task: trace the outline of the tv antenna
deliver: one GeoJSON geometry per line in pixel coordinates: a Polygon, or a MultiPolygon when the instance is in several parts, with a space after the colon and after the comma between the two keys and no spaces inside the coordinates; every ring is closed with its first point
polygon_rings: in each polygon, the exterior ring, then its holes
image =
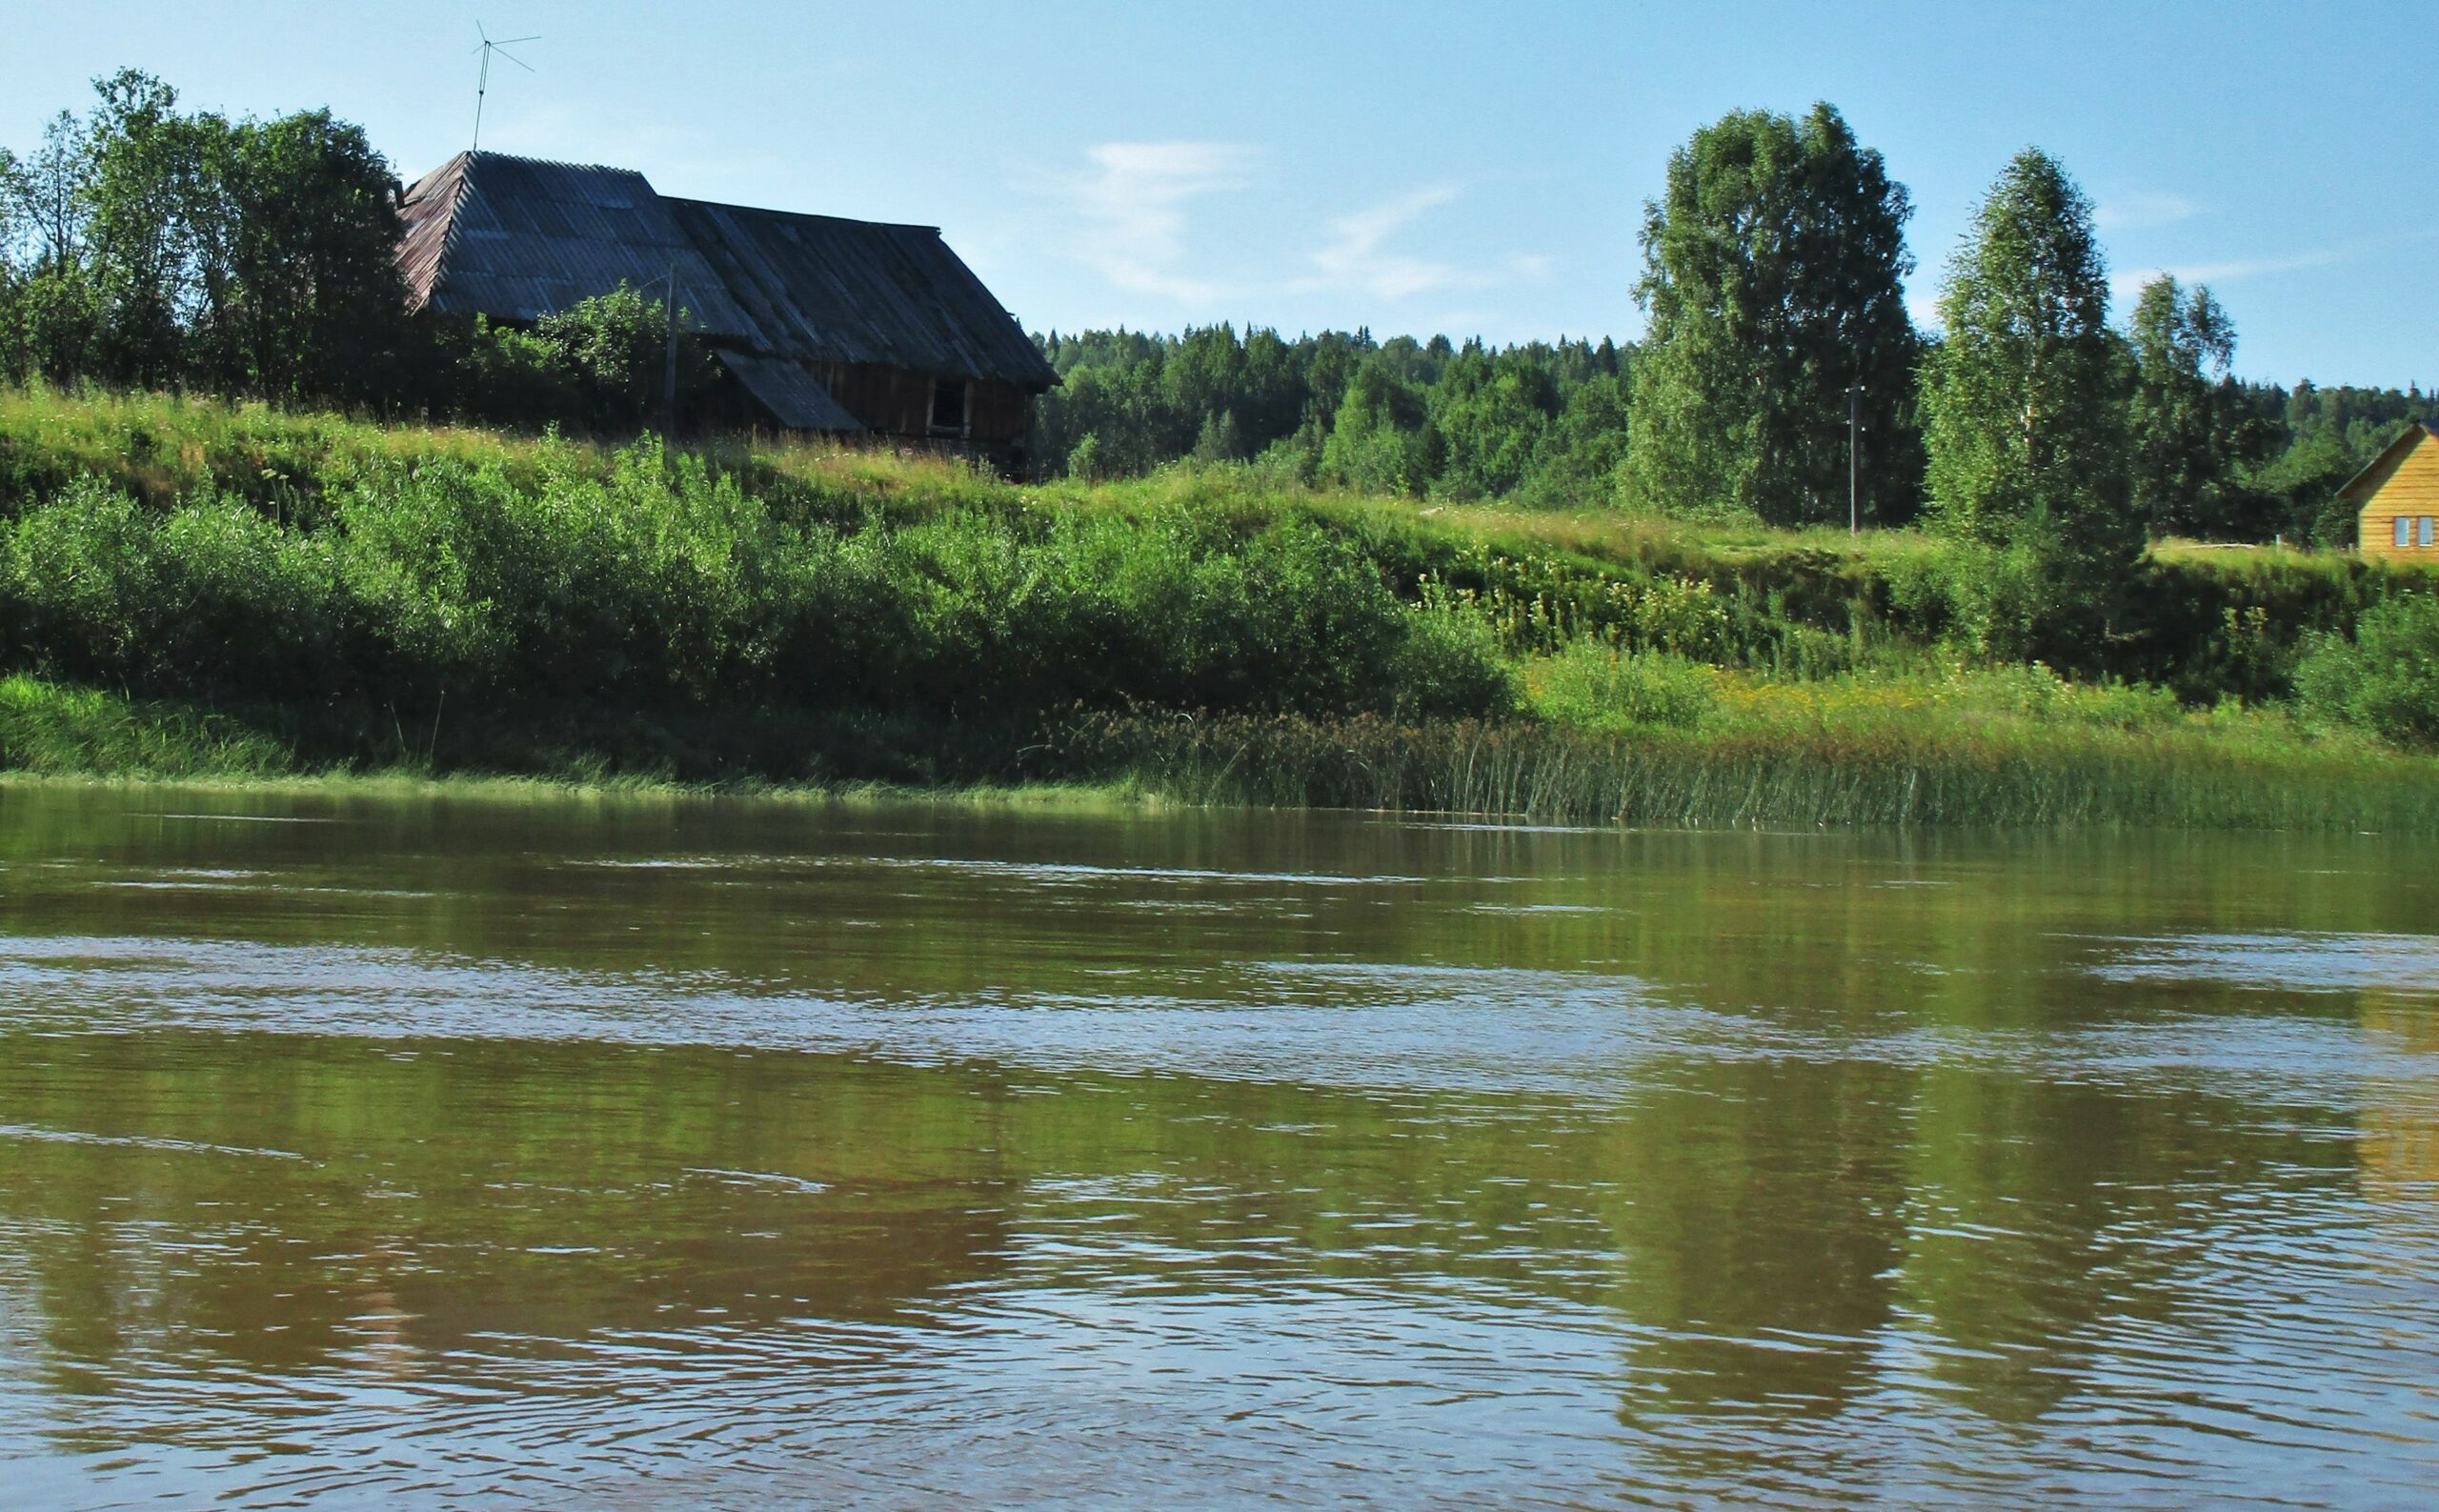
{"type": "Polygon", "coordinates": [[[480,54],[481,62],[478,73],[477,109],[474,123],[473,149],[478,151],[480,127],[490,68],[494,53],[530,72],[534,71],[532,67],[506,50],[509,46],[540,40],[538,34],[497,40],[490,39],[478,20],[477,30],[480,40],[474,51],[480,54]]]}

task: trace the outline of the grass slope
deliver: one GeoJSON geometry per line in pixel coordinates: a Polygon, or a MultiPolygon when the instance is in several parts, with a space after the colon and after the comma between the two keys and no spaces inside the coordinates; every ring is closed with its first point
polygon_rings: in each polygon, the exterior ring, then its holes
{"type": "Polygon", "coordinates": [[[679,454],[494,432],[404,426],[165,397],[0,393],[0,767],[21,772],[272,780],[333,773],[524,776],[594,785],[672,783],[762,791],[1024,791],[1029,783],[1163,799],[1517,813],[1548,819],[1669,825],[1832,823],[2098,823],[2439,831],[2439,763],[2297,719],[2283,702],[2300,641],[2429,579],[2330,554],[2161,550],[2149,566],[2139,619],[2073,677],[1977,655],[1963,632],[1974,562],[1955,544],[1919,532],[1791,533],[1260,489],[1235,470],[1179,470],[1123,484],[1014,486],[944,460],[815,443],[735,440],[679,454]]]}

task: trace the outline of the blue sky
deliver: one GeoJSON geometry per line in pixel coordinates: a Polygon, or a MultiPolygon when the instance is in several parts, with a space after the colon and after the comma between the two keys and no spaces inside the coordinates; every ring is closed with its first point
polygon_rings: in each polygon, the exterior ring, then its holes
{"type": "Polygon", "coordinates": [[[1915,196],[1916,307],[1925,315],[1975,199],[2013,151],[2035,143],[2057,154],[2093,195],[2121,288],[2162,267],[2210,283],[2237,320],[2239,371],[2263,379],[2395,384],[2439,380],[2439,175],[2431,168],[2439,98],[2427,10],[2402,4],[1871,5],[1602,4],[419,4],[0,3],[7,59],[0,142],[30,146],[50,111],[85,102],[89,78],[126,63],[163,75],[193,105],[258,114],[324,104],[359,122],[409,178],[466,146],[473,117],[476,18],[495,36],[541,33],[518,50],[536,71],[496,65],[483,140],[501,151],[638,167],[667,192],[938,226],[1029,328],[1176,328],[1213,321],[1519,338],[1637,333],[1638,220],[1674,145],[1728,109],[1836,103],[1915,196]]]}

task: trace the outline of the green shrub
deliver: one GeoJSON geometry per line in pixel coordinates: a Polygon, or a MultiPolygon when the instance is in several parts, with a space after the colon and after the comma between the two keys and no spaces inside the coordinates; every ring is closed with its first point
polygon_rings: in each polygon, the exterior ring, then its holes
{"type": "Polygon", "coordinates": [[[1406,717],[1495,717],[1512,713],[1518,705],[1517,673],[1503,652],[1497,632],[1483,616],[1451,605],[1426,603],[1410,609],[1405,636],[1394,659],[1388,713],[1406,717]]]}
{"type": "Polygon", "coordinates": [[[586,394],[578,375],[565,363],[557,347],[538,334],[493,323],[478,314],[470,328],[454,332],[443,362],[454,371],[443,379],[441,400],[450,408],[500,424],[536,429],[569,420],[583,412],[586,394]]]}
{"type": "Polygon", "coordinates": [[[1363,710],[1491,714],[1512,707],[1502,656],[1480,616],[1416,612],[1401,600],[1360,539],[1291,514],[1238,514],[1182,499],[1127,512],[1038,509],[1002,497],[908,520],[875,506],[844,523],[786,513],[697,455],[671,455],[650,437],[601,458],[573,446],[540,447],[522,461],[441,457],[332,475],[305,526],[282,523],[246,499],[206,492],[158,508],[86,478],[0,522],[0,651],[8,665],[159,695],[302,701],[353,698],[414,709],[466,697],[914,711],[1021,722],[1068,704],[1273,713],[1363,710]]]}
{"type": "Polygon", "coordinates": [[[1623,733],[1641,729],[1695,727],[1713,707],[1716,697],[1708,669],[1683,657],[1661,651],[1623,651],[1592,639],[1579,639],[1532,668],[1528,677],[1532,712],[1556,723],[1594,733],[1623,733]]]}
{"type": "Polygon", "coordinates": [[[2352,641],[2331,632],[2312,635],[2294,675],[2299,701],[2309,718],[2365,729],[2401,746],[2439,747],[2439,598],[2415,593],[2369,607],[2359,617],[2352,641]]]}

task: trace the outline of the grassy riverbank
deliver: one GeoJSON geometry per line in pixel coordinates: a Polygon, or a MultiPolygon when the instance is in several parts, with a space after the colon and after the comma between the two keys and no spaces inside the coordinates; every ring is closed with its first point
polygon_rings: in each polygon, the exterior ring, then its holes
{"type": "MultiPolygon", "coordinates": [[[[1956,730],[1804,710],[1801,720],[1747,720],[1711,731],[1585,732],[1535,720],[1400,722],[1372,715],[1322,721],[1305,716],[1080,716],[1000,762],[882,777],[812,769],[686,773],[664,758],[685,742],[660,731],[651,753],[606,743],[528,731],[512,757],[451,739],[443,760],[414,755],[391,762],[320,763],[238,716],[15,677],[0,682],[0,771],[51,779],[162,781],[280,789],[423,791],[493,798],[554,793],[717,793],[828,801],[922,799],[1038,809],[1195,805],[1310,806],[1523,816],[1544,822],[1689,827],[1847,824],[2091,824],[2439,834],[2439,771],[2430,760],[2358,740],[2311,737],[2275,713],[2187,715],[2140,727],[2009,716],[1959,738],[1956,730]]],[[[1781,687],[1755,691],[1756,701],[1803,696],[1781,687]]]]}
{"type": "Polygon", "coordinates": [[[2299,652],[2418,581],[2342,555],[2162,551],[2127,624],[2059,672],[1994,651],[1986,560],[1923,533],[1798,534],[1267,490],[1236,469],[1184,470],[1124,485],[1011,486],[945,461],[816,445],[729,443],[686,454],[150,398],[67,397],[0,391],[0,769],[41,774],[289,781],[349,774],[799,792],[1086,790],[1145,798],[1512,813],[1559,821],[1686,824],[2103,822],[2439,831],[2439,761],[2298,713],[2287,702],[2299,652]]]}

